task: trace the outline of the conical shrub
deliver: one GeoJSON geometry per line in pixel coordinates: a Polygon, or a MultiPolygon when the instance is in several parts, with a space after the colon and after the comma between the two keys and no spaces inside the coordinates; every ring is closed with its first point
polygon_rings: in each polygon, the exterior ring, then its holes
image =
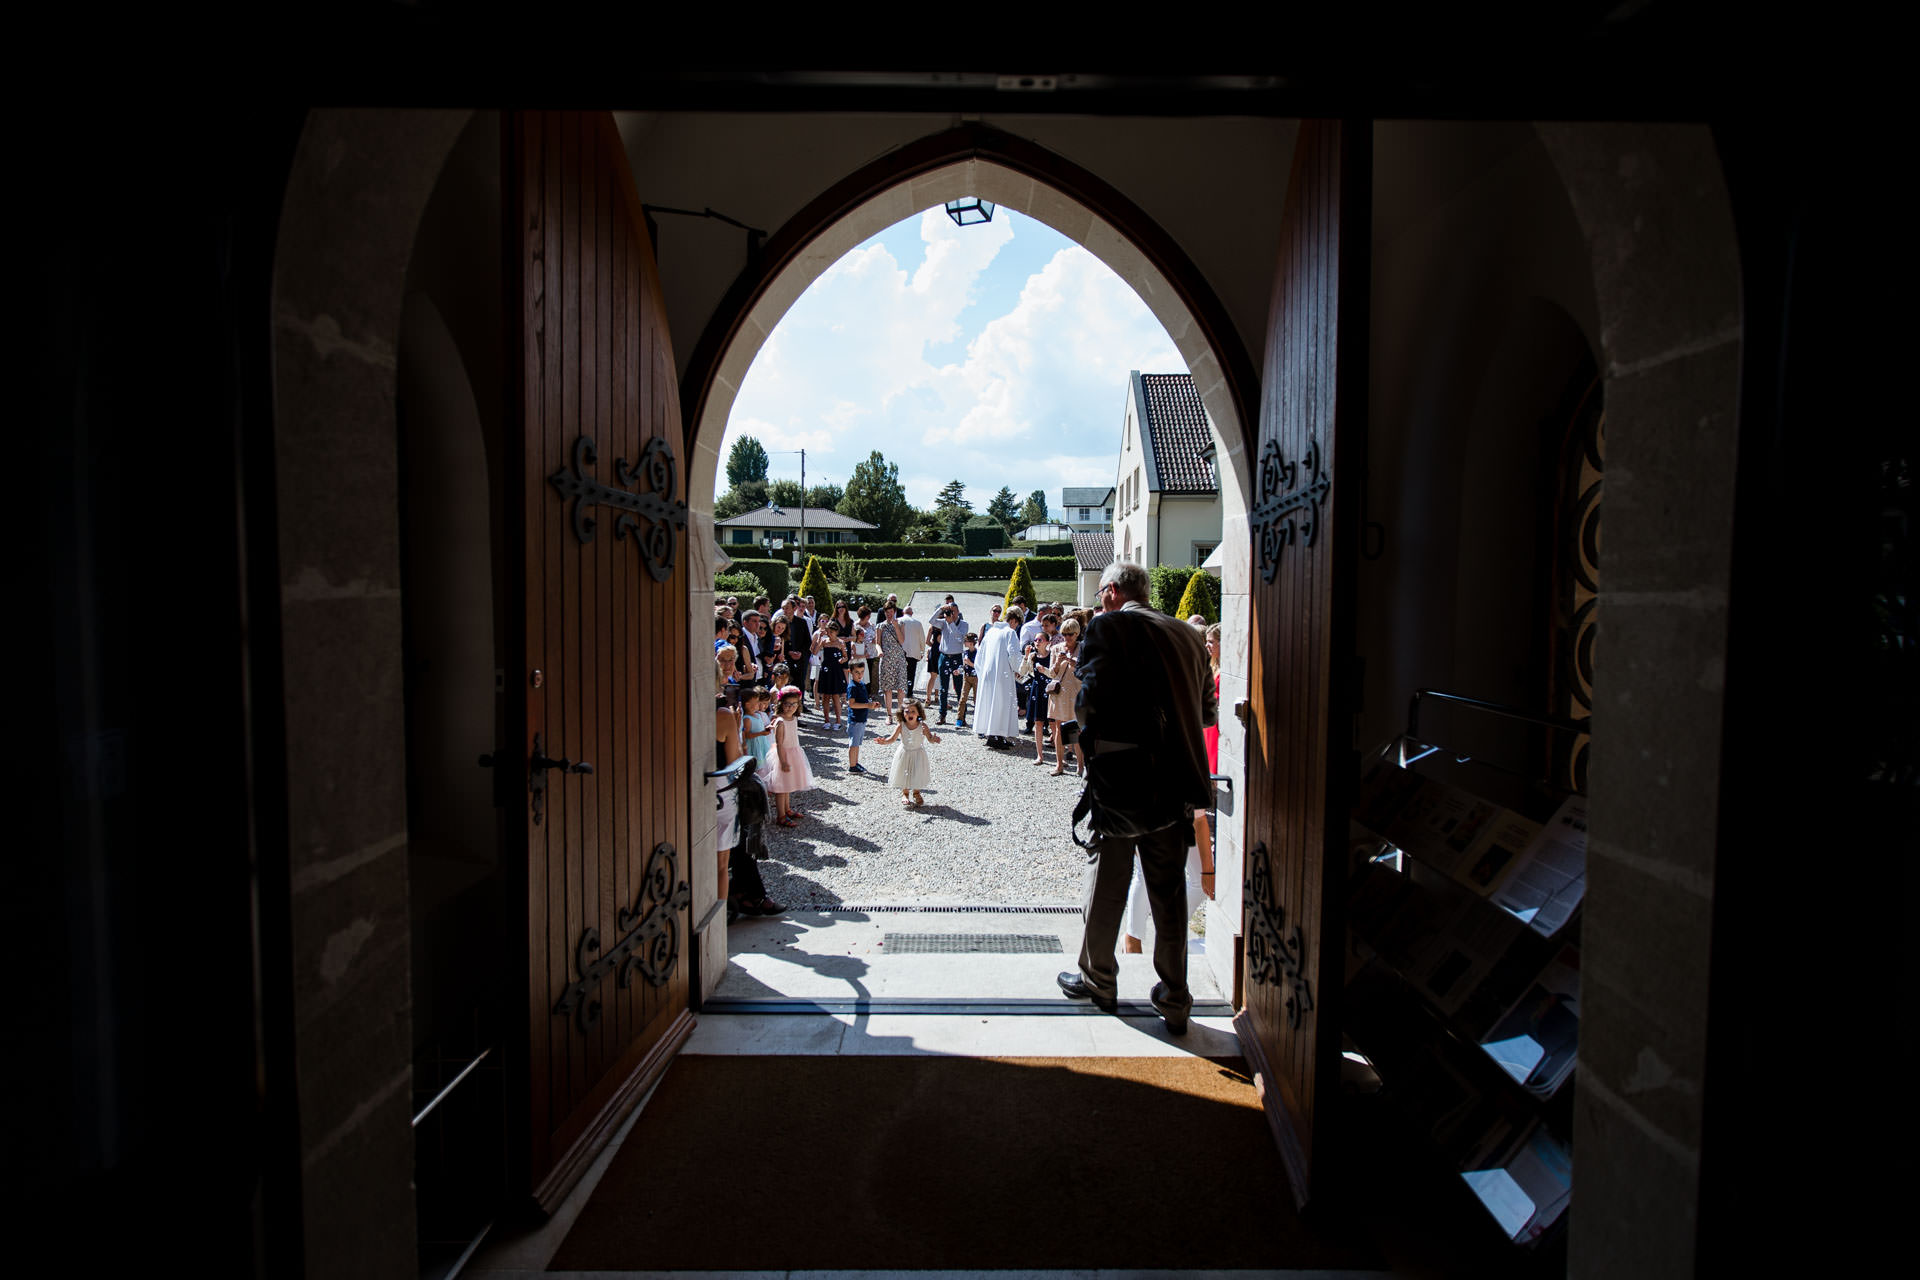
{"type": "Polygon", "coordinates": [[[1003,602],[1006,607],[1011,607],[1017,599],[1023,597],[1034,604],[1038,603],[1035,597],[1026,557],[1021,557],[1016,561],[1003,602]]]}
{"type": "Polygon", "coordinates": [[[803,598],[812,596],[819,616],[823,619],[831,616],[834,605],[834,597],[830,588],[828,576],[817,555],[809,555],[806,568],[796,594],[803,598]]]}
{"type": "Polygon", "coordinates": [[[1174,616],[1184,620],[1200,613],[1210,624],[1219,622],[1218,593],[1218,583],[1211,573],[1200,570],[1193,573],[1181,598],[1174,616]]]}

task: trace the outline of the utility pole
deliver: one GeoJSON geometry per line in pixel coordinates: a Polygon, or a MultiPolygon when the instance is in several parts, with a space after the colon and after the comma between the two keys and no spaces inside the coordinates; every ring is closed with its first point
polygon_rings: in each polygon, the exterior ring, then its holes
{"type": "Polygon", "coordinates": [[[799,536],[794,553],[794,566],[798,568],[801,564],[800,558],[805,552],[805,537],[806,525],[805,520],[807,492],[805,481],[805,449],[789,451],[769,451],[783,455],[797,453],[800,458],[800,484],[802,492],[802,500],[800,506],[799,536]]]}

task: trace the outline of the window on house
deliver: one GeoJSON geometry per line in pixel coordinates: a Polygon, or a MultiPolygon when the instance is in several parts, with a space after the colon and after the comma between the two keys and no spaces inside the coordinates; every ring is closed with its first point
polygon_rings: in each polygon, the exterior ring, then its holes
{"type": "Polygon", "coordinates": [[[1190,563],[1196,566],[1201,565],[1207,557],[1211,556],[1218,544],[1214,542],[1194,542],[1191,550],[1192,558],[1190,563]]]}
{"type": "Polygon", "coordinates": [[[731,542],[736,545],[744,545],[751,544],[753,540],[752,531],[742,528],[736,528],[731,531],[731,542]]]}

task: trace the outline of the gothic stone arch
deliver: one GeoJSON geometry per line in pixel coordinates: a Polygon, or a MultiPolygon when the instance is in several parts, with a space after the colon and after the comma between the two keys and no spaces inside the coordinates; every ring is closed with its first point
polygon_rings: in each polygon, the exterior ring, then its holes
{"type": "MultiPolygon", "coordinates": [[[[1584,969],[1590,977],[1577,1108],[1583,1151],[1581,1210],[1574,1222],[1573,1274],[1679,1274],[1692,1241],[1715,823],[1740,328],[1738,271],[1728,202],[1710,135],[1701,127],[1542,125],[1537,130],[1563,179],[1592,251],[1609,402],[1609,531],[1601,562],[1605,624],[1596,667],[1593,849],[1584,969]],[[1635,1233],[1580,1229],[1632,1217],[1643,1224],[1635,1233]]],[[[469,115],[463,111],[325,110],[309,115],[288,183],[275,262],[274,404],[291,891],[307,1241],[344,1240],[388,1261],[411,1257],[405,831],[401,728],[395,358],[408,253],[433,184],[469,115]]],[[[1139,252],[1092,209],[1086,219],[1018,168],[955,161],[949,153],[899,190],[900,215],[936,202],[970,176],[979,193],[1043,218],[1113,261],[1139,252]]],[[[1219,385],[1237,372],[1197,352],[1190,359],[1220,423],[1252,421],[1251,382],[1239,380],[1230,416],[1219,385]]],[[[704,396],[686,396],[695,407],[697,472],[710,484],[717,460],[704,396]]],[[[1244,495],[1244,442],[1226,439],[1234,465],[1222,469],[1244,495]]],[[[713,364],[735,387],[751,351],[713,364]]],[[[738,307],[758,325],[786,305],[769,292],[770,312],[738,307]]],[[[1175,317],[1169,328],[1185,350],[1194,337],[1175,317]]],[[[845,248],[810,239],[827,264],[845,248]]],[[[1118,269],[1137,288],[1145,277],[1136,262],[1118,269]]]]}

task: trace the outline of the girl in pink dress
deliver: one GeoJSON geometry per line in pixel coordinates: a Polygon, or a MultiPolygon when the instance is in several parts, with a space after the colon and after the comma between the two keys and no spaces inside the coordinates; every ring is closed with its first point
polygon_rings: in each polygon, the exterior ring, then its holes
{"type": "Polygon", "coordinates": [[[777,716],[774,727],[773,766],[765,776],[765,789],[774,799],[777,811],[776,826],[795,827],[802,815],[791,807],[791,795],[812,788],[815,783],[797,733],[797,722],[802,702],[801,689],[789,684],[778,691],[777,716]]]}

